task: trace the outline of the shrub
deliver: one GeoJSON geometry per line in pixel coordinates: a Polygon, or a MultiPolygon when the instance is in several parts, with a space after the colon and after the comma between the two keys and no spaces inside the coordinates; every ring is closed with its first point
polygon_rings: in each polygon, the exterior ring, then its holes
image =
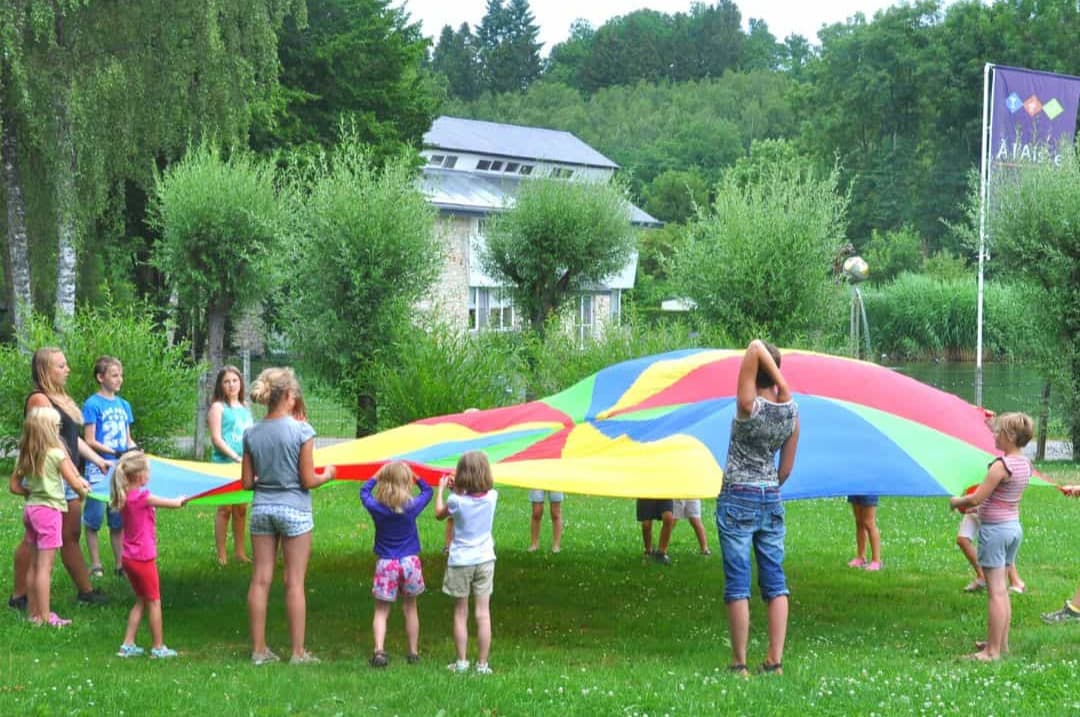
{"type": "Polygon", "coordinates": [[[923,262],[922,240],[915,230],[906,227],[899,230],[885,232],[873,231],[870,239],[863,251],[862,255],[870,267],[870,281],[877,285],[891,281],[904,272],[917,272],[922,268],[923,262]]]}
{"type": "MultiPolygon", "coordinates": [[[[203,368],[187,361],[187,347],[183,344],[170,345],[165,332],[141,307],[117,307],[106,304],[102,309],[80,310],[62,335],[56,334],[45,317],[35,316],[30,323],[27,335],[28,345],[37,347],[55,345],[63,350],[71,369],[67,385],[68,393],[80,404],[98,389],[93,373],[93,362],[103,354],[115,356],[123,363],[125,379],[120,394],[131,403],[135,419],[133,433],[137,442],[150,453],[167,454],[174,452],[173,439],[179,430],[192,427],[192,408],[196,403],[197,378],[203,368]]],[[[25,399],[31,389],[30,354],[12,345],[1,345],[0,353],[0,451],[12,451],[20,434],[25,399]]]]}

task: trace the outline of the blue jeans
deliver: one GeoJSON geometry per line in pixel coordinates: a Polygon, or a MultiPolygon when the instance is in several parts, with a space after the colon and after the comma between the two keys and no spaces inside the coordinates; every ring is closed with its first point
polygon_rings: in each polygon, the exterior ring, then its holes
{"type": "Polygon", "coordinates": [[[762,488],[734,485],[723,490],[717,498],[716,519],[725,577],[724,598],[727,603],[749,598],[751,594],[751,566],[750,555],[752,546],[758,569],[758,585],[763,599],[767,602],[776,597],[789,594],[783,569],[785,526],[785,511],[778,488],[762,488]]]}

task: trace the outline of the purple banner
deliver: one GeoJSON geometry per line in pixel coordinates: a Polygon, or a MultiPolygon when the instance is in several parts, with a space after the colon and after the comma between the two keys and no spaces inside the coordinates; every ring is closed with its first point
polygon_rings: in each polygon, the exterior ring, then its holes
{"type": "Polygon", "coordinates": [[[992,80],[990,158],[993,163],[1017,166],[1044,162],[1061,163],[1058,146],[1062,140],[1072,142],[1076,134],[1078,111],[1080,103],[1080,77],[999,66],[994,66],[992,80]]]}

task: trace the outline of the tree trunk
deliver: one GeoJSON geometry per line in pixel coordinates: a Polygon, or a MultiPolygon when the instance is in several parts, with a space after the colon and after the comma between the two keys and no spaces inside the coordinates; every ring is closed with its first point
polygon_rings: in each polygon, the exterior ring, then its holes
{"type": "Polygon", "coordinates": [[[1042,398],[1038,419],[1036,460],[1041,461],[1045,460],[1048,418],[1051,390],[1051,383],[1048,381],[1044,383],[1042,398]]]}
{"type": "Polygon", "coordinates": [[[0,144],[0,162],[2,168],[7,210],[7,236],[9,276],[9,295],[14,332],[19,344],[23,345],[27,325],[32,309],[31,277],[28,240],[25,223],[25,203],[22,192],[21,177],[19,173],[16,129],[10,117],[3,122],[0,144]]]}
{"type": "Polygon", "coordinates": [[[377,411],[376,400],[371,390],[365,390],[357,396],[356,411],[356,437],[358,438],[373,434],[377,425],[377,411]]]}
{"type": "Polygon", "coordinates": [[[207,311],[207,348],[208,370],[200,379],[197,416],[194,437],[194,446],[195,456],[200,459],[204,456],[209,439],[207,421],[207,414],[212,395],[213,384],[218,371],[225,363],[225,327],[231,304],[228,300],[210,305],[207,311]]]}
{"type": "Polygon", "coordinates": [[[78,223],[77,212],[78,200],[75,180],[76,172],[76,160],[70,113],[70,90],[59,92],[56,108],[57,136],[57,160],[55,164],[54,188],[58,243],[55,322],[58,328],[62,328],[70,318],[74,316],[76,293],[76,252],[78,223]]]}

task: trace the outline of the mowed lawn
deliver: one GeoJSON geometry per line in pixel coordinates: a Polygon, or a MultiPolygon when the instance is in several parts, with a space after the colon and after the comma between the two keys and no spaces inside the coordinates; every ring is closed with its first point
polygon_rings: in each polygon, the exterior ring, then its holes
{"type": "MultiPolygon", "coordinates": [[[[1013,599],[1012,655],[996,665],[973,664],[959,659],[985,631],[985,597],[960,591],[971,576],[953,541],[959,520],[943,499],[883,499],[879,514],[886,568],[877,575],[845,567],[854,552],[850,509],[842,498],[788,503],[787,569],[793,597],[784,675],[740,680],[729,675],[721,562],[712,521],[713,500],[704,503],[713,557],[700,557],[689,524],[677,525],[668,567],[642,561],[640,535],[631,500],[568,496],[563,553],[527,553],[529,507],[524,490],[502,489],[496,519],[497,567],[493,602],[493,676],[450,675],[452,600],[442,594],[442,528],[428,508],[421,520],[428,593],[420,598],[422,664],[407,666],[400,612],[393,613],[388,644],[390,668],[375,671],[366,664],[371,652],[372,524],[356,498],[358,485],[342,483],[317,491],[314,547],[308,578],[308,646],[324,663],[304,667],[250,665],[246,605],[248,566],[217,567],[212,550],[212,508],[194,506],[158,514],[166,643],[182,652],[176,661],[115,658],[132,598],[129,586],[110,576],[100,584],[115,599],[107,608],[76,607],[71,584],[59,563],[53,575],[54,610],[76,622],[64,630],[31,627],[12,609],[0,613],[0,713],[14,715],[84,715],[189,714],[234,715],[1040,715],[1080,714],[1075,678],[1080,662],[1080,624],[1045,626],[1038,613],[1058,608],[1080,582],[1080,502],[1048,489],[1030,489],[1024,503],[1025,541],[1017,564],[1031,592],[1013,599]]],[[[21,537],[21,501],[11,495],[0,502],[0,546],[8,552],[21,537]]],[[[282,655],[288,652],[280,581],[271,596],[270,645],[282,655]]],[[[754,598],[751,660],[764,657],[764,610],[754,598]]],[[[1080,482],[1076,464],[1057,464],[1045,468],[1059,482],[1080,482]]],[[[10,592],[10,564],[5,559],[0,586],[10,592]]],[[[543,546],[548,546],[549,525],[545,517],[543,546]]]]}

